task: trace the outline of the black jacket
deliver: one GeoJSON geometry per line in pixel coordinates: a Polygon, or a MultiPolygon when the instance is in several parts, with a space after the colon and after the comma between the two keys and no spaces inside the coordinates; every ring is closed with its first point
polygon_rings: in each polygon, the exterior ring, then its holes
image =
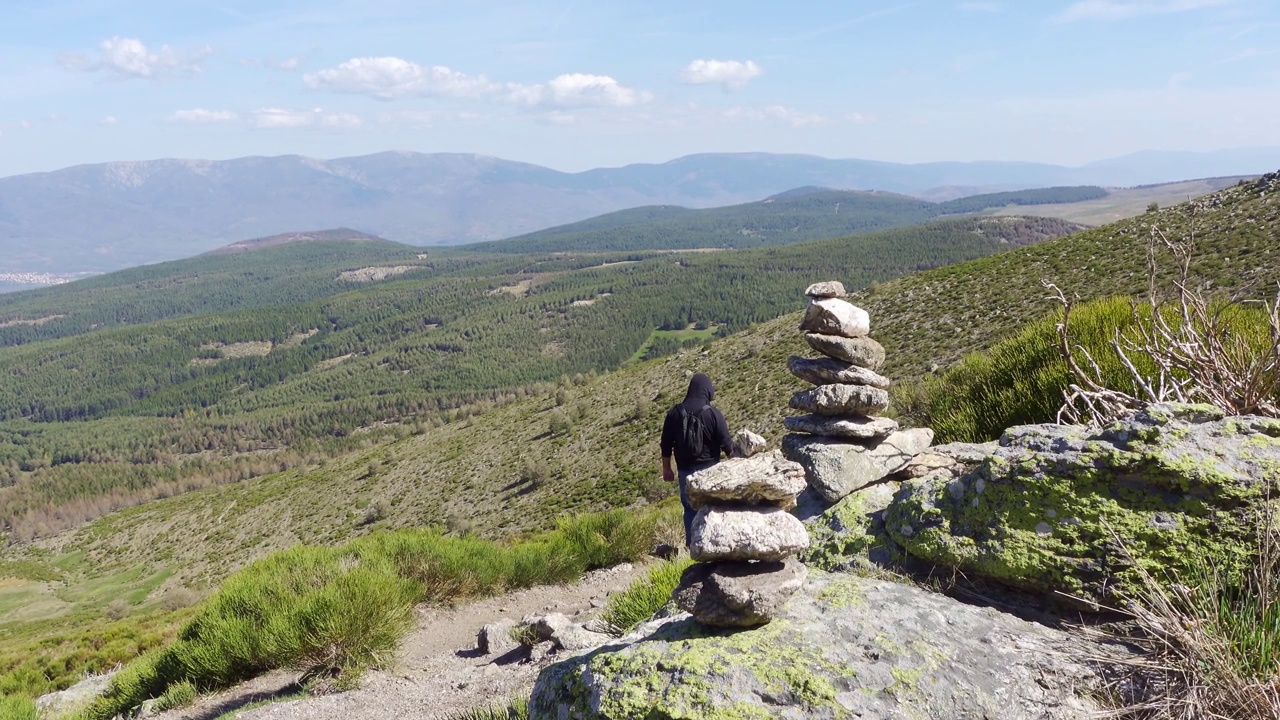
{"type": "Polygon", "coordinates": [[[662,457],[670,457],[674,454],[678,467],[683,468],[715,464],[718,460],[722,451],[726,457],[732,456],[732,442],[726,420],[718,409],[710,405],[716,393],[709,377],[703,374],[695,374],[691,379],[686,397],[683,401],[670,409],[665,417],[661,438],[662,457]],[[702,453],[695,457],[690,458],[686,449],[682,447],[683,437],[680,413],[682,407],[686,412],[698,414],[711,431],[712,442],[704,445],[702,453]]]}

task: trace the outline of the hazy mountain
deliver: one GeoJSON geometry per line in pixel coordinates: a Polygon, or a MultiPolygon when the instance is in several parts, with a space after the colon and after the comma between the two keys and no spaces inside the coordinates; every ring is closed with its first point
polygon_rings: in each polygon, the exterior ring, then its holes
{"type": "Polygon", "coordinates": [[[0,179],[0,271],[60,271],[105,270],[192,255],[239,239],[319,227],[352,227],[395,241],[413,244],[452,244],[502,238],[642,205],[677,205],[700,208],[746,202],[801,186],[886,191],[942,198],[956,194],[938,188],[983,192],[1072,184],[1129,185],[1208,175],[1260,173],[1280,166],[1280,148],[1203,154],[1144,153],[1076,168],[1030,163],[999,162],[900,164],[863,160],[757,153],[692,155],[667,162],[567,173],[529,164],[475,155],[390,152],[328,161],[296,156],[241,158],[227,161],[163,160],[90,165],[0,179]]]}

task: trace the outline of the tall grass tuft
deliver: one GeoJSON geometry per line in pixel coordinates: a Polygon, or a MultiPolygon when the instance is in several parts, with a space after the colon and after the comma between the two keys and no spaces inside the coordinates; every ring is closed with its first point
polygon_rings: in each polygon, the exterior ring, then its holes
{"type": "Polygon", "coordinates": [[[38,720],[37,709],[33,701],[26,696],[12,695],[0,695],[0,718],[7,720],[38,720]]]}
{"type": "Polygon", "coordinates": [[[601,615],[601,619],[610,625],[616,635],[623,635],[649,619],[669,601],[672,593],[679,584],[682,574],[692,563],[691,559],[683,557],[655,564],[643,577],[637,579],[625,590],[610,597],[601,615]]]}
{"type": "Polygon", "coordinates": [[[419,602],[446,603],[541,584],[556,584],[574,580],[587,570],[637,560],[649,552],[659,518],[674,511],[665,506],[648,512],[616,511],[561,520],[554,531],[510,545],[470,538],[445,537],[438,529],[380,532],[336,548],[299,547],[270,556],[227,579],[172,644],[129,665],[80,717],[84,720],[108,720],[185,683],[202,692],[222,687],[276,668],[300,669],[306,678],[333,679],[338,686],[350,685],[367,667],[386,667],[412,623],[412,606],[419,602]]]}
{"type": "Polygon", "coordinates": [[[516,698],[505,704],[498,704],[464,711],[450,716],[449,720],[528,720],[529,716],[528,699],[516,698]]]}

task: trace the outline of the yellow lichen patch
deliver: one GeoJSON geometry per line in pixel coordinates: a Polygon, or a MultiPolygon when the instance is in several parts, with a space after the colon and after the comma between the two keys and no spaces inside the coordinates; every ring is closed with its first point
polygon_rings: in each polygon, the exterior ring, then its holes
{"type": "Polygon", "coordinates": [[[56,314],[37,318],[29,319],[16,318],[4,321],[0,321],[0,329],[19,326],[41,326],[48,322],[65,317],[65,314],[56,314]]]}
{"type": "Polygon", "coordinates": [[[339,273],[336,279],[352,282],[373,282],[404,274],[419,267],[415,265],[397,265],[390,266],[366,267],[339,273]]]}

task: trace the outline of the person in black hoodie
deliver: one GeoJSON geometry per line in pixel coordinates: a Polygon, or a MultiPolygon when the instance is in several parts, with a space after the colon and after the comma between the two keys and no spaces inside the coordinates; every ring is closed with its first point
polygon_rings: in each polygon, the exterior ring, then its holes
{"type": "Polygon", "coordinates": [[[727,423],[721,412],[710,404],[715,395],[714,385],[707,375],[699,373],[691,378],[685,399],[670,409],[665,418],[661,435],[662,473],[664,481],[673,483],[678,477],[672,466],[673,455],[678,469],[679,490],[684,512],[684,524],[687,546],[691,540],[691,524],[696,513],[688,499],[686,482],[689,475],[719,463],[721,452],[728,458],[732,455],[733,447],[727,423]]]}

